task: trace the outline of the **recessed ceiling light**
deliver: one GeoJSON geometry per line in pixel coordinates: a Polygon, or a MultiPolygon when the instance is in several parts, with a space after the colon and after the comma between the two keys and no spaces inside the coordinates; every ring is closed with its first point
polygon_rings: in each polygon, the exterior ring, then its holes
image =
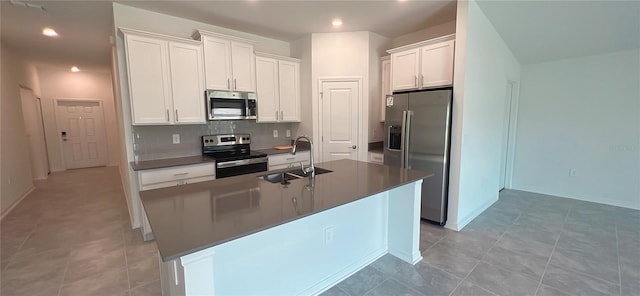
{"type": "Polygon", "coordinates": [[[338,18],[337,18],[333,20],[332,19],[332,23],[333,27],[340,27],[343,23],[342,19],[338,18]]]}
{"type": "Polygon", "coordinates": [[[58,34],[54,29],[47,27],[42,30],[42,34],[49,37],[57,37],[58,35],[58,34]]]}
{"type": "Polygon", "coordinates": [[[72,67],[71,68],[71,72],[79,72],[80,70],[78,67],[74,66],[72,67]]]}

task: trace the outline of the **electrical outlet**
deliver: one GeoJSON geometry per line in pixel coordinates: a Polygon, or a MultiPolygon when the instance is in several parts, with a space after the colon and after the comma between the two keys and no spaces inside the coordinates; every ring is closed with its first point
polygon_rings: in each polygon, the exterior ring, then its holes
{"type": "Polygon", "coordinates": [[[275,129],[273,131],[273,137],[276,138],[278,137],[278,131],[279,130],[275,129]]]}
{"type": "Polygon", "coordinates": [[[12,184],[12,180],[11,176],[8,176],[7,178],[7,182],[10,186],[12,184]]]}
{"type": "Polygon", "coordinates": [[[173,144],[180,144],[180,134],[173,134],[172,136],[172,140],[173,144]]]}
{"type": "Polygon", "coordinates": [[[335,228],[333,227],[328,227],[325,229],[324,236],[324,241],[325,245],[331,244],[333,242],[335,234],[335,228]]]}
{"type": "Polygon", "coordinates": [[[286,137],[291,137],[291,133],[290,129],[287,129],[286,132],[286,137]]]}
{"type": "Polygon", "coordinates": [[[571,177],[575,177],[576,175],[576,170],[574,169],[570,169],[569,172],[569,176],[571,177]]]}

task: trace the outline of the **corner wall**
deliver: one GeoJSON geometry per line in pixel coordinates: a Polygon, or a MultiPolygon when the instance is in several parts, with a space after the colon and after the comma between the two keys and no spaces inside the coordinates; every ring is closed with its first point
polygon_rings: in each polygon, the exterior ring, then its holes
{"type": "Polygon", "coordinates": [[[520,81],[520,65],[475,1],[459,1],[457,11],[456,41],[455,56],[453,109],[448,221],[446,227],[458,230],[462,228],[498,199],[501,157],[505,110],[507,80],[520,81]]]}
{"type": "Polygon", "coordinates": [[[636,209],[640,209],[640,90],[640,49],[553,61],[523,66],[518,116],[517,139],[515,153],[513,187],[517,189],[636,209]],[[576,173],[570,176],[572,170],[576,173]]]}
{"type": "Polygon", "coordinates": [[[1,84],[0,115],[0,210],[2,217],[27,194],[34,189],[30,162],[29,149],[24,123],[20,94],[20,85],[32,89],[36,96],[40,96],[40,88],[35,66],[30,63],[14,49],[2,44],[0,50],[1,84]]]}

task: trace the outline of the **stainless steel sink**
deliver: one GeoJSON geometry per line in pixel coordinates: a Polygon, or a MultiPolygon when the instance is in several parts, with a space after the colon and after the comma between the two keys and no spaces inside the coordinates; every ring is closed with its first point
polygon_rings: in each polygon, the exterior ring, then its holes
{"type": "MultiPolygon", "coordinates": [[[[309,174],[305,175],[300,168],[278,173],[274,173],[270,174],[262,175],[257,178],[259,178],[272,183],[287,183],[291,180],[299,179],[309,177],[309,174]]],[[[316,175],[332,172],[331,170],[324,169],[316,167],[315,169],[316,175]]]]}

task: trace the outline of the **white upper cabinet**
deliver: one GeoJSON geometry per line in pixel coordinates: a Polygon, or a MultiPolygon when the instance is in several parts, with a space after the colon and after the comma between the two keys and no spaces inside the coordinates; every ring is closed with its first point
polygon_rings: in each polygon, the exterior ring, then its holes
{"type": "Polygon", "coordinates": [[[439,86],[452,85],[453,83],[454,48],[454,40],[447,41],[425,46],[421,48],[421,88],[426,88],[439,86]]]}
{"type": "Polygon", "coordinates": [[[391,85],[391,63],[390,58],[391,57],[388,56],[381,58],[381,104],[380,121],[385,121],[386,111],[386,96],[392,94],[391,85]]]}
{"type": "Polygon", "coordinates": [[[132,125],[159,124],[186,124],[205,123],[204,95],[204,73],[202,67],[202,50],[199,42],[129,29],[120,28],[124,35],[132,117],[132,125]]]}
{"type": "Polygon", "coordinates": [[[449,35],[386,51],[391,54],[391,87],[392,91],[399,91],[428,88],[444,86],[449,86],[453,84],[454,49],[454,42],[455,35],[449,35]]]}
{"type": "Polygon", "coordinates": [[[391,57],[393,67],[392,74],[392,86],[393,90],[405,90],[418,88],[418,80],[420,57],[420,49],[413,49],[401,52],[396,54],[392,54],[391,57]]]}
{"type": "Polygon", "coordinates": [[[255,75],[255,62],[254,47],[249,40],[203,31],[197,31],[194,37],[201,40],[204,48],[204,54],[205,84],[207,89],[256,92],[255,75]]]}
{"type": "Polygon", "coordinates": [[[282,57],[261,53],[256,57],[257,105],[258,112],[257,117],[258,122],[300,122],[300,62],[296,59],[282,57]]]}

